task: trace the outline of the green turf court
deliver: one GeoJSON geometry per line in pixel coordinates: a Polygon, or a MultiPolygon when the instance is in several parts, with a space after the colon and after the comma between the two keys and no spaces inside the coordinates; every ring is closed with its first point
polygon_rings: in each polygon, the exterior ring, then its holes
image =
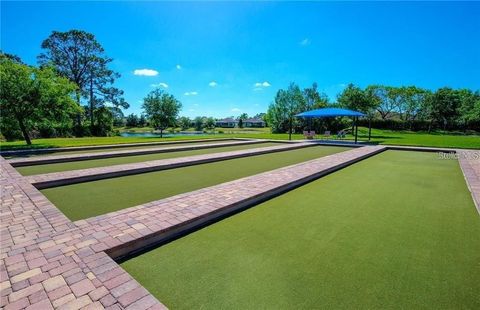
{"type": "Polygon", "coordinates": [[[46,164],[30,166],[17,167],[16,169],[24,176],[56,172],[60,172],[81,169],[101,167],[123,164],[135,163],[147,161],[173,158],[205,154],[219,153],[224,152],[250,149],[281,145],[280,143],[268,142],[260,143],[232,146],[219,146],[214,148],[210,148],[195,150],[171,152],[142,155],[127,156],[108,158],[66,162],[60,163],[46,164]]]}
{"type": "Polygon", "coordinates": [[[439,160],[434,153],[387,151],[318,180],[163,246],[122,263],[122,267],[169,308],[176,309],[378,309],[480,309],[480,220],[456,160],[439,160]]]}
{"type": "Polygon", "coordinates": [[[138,205],[178,194],[195,190],[271,170],[313,159],[347,150],[350,148],[331,146],[312,146],[306,148],[247,157],[161,171],[102,180],[76,184],[48,189],[40,191],[68,217],[72,220],[78,220],[138,205]]]}
{"type": "Polygon", "coordinates": [[[101,148],[96,148],[88,150],[57,151],[51,149],[47,152],[43,153],[39,153],[20,155],[6,155],[2,157],[7,158],[5,159],[22,157],[25,158],[45,156],[81,154],[117,151],[135,150],[142,149],[157,149],[174,147],[181,146],[189,146],[205,144],[215,144],[232,143],[236,141],[232,139],[216,140],[205,139],[204,141],[194,142],[184,141],[170,142],[166,142],[161,144],[153,145],[149,145],[146,142],[145,145],[134,146],[130,146],[119,144],[115,147],[101,148]]]}

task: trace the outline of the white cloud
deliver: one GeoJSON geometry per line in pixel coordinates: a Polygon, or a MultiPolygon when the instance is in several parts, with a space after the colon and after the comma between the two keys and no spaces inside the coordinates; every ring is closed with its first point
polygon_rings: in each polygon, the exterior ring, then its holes
{"type": "Polygon", "coordinates": [[[272,85],[269,82],[265,81],[263,82],[256,82],[254,85],[254,91],[260,91],[264,88],[270,87],[272,85]]]}
{"type": "Polygon", "coordinates": [[[304,39],[300,42],[300,45],[305,46],[310,45],[311,42],[310,39],[306,38],[304,39]]]}
{"type": "Polygon", "coordinates": [[[155,76],[159,74],[159,72],[155,70],[151,69],[137,69],[133,71],[134,75],[143,76],[155,76]]]}
{"type": "Polygon", "coordinates": [[[183,67],[179,64],[177,64],[176,67],[176,69],[181,70],[182,68],[183,67]]]}
{"type": "Polygon", "coordinates": [[[198,104],[193,104],[193,106],[198,107],[200,105],[198,104]]]}
{"type": "Polygon", "coordinates": [[[210,87],[215,87],[219,84],[217,82],[213,81],[212,80],[209,84],[210,87]]]}
{"type": "Polygon", "coordinates": [[[159,87],[168,88],[169,86],[169,85],[163,82],[161,82],[157,84],[152,84],[149,86],[154,87],[159,87]]]}
{"type": "Polygon", "coordinates": [[[238,108],[233,108],[232,107],[231,112],[239,112],[242,111],[238,108]]]}
{"type": "Polygon", "coordinates": [[[198,95],[198,92],[194,91],[190,91],[192,92],[185,92],[184,95],[187,96],[193,96],[198,95]]]}
{"type": "Polygon", "coordinates": [[[187,111],[192,112],[196,111],[194,110],[196,109],[190,109],[187,111]]]}

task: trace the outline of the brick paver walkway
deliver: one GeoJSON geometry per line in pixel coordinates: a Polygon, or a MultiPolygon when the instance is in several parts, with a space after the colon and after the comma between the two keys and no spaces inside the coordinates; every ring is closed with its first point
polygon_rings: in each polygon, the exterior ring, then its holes
{"type": "Polygon", "coordinates": [[[47,309],[52,308],[79,309],[85,307],[119,309],[146,309],[163,308],[162,304],[151,295],[112,259],[147,245],[211,218],[258,201],[353,162],[382,151],[385,147],[363,147],[230,182],[85,220],[71,222],[34,187],[0,156],[2,193],[1,202],[1,249],[0,280],[2,288],[0,306],[6,309],[47,309]]]}
{"type": "Polygon", "coordinates": [[[1,203],[1,249],[0,278],[1,292],[0,307],[6,309],[79,309],[85,307],[96,309],[106,308],[117,309],[124,307],[134,309],[162,309],[162,304],[151,295],[112,260],[105,252],[91,250],[92,236],[98,237],[102,234],[82,235],[76,224],[71,222],[34,187],[0,156],[0,183],[2,188],[1,203]]]}
{"type": "Polygon", "coordinates": [[[245,145],[263,143],[267,141],[261,140],[252,140],[248,141],[214,142],[202,144],[191,144],[162,147],[149,147],[138,149],[133,149],[117,150],[101,152],[95,152],[89,153],[48,155],[35,157],[25,158],[19,157],[6,160],[14,167],[23,166],[29,166],[39,164],[67,162],[82,160],[87,160],[118,157],[152,154],[202,149],[222,147],[245,145]]]}
{"type": "Polygon", "coordinates": [[[459,162],[468,186],[477,209],[480,216],[480,150],[458,150],[458,154],[459,162]]]}
{"type": "Polygon", "coordinates": [[[223,160],[244,157],[276,152],[296,149],[306,147],[311,147],[315,145],[311,143],[303,143],[282,144],[266,147],[262,147],[250,149],[197,155],[133,163],[75,170],[27,176],[25,178],[31,183],[40,189],[61,185],[102,179],[141,173],[168,169],[223,160]]]}
{"type": "MultiPolygon", "coordinates": [[[[2,187],[1,208],[1,245],[0,282],[2,287],[0,305],[6,309],[48,309],[52,308],[71,309],[89,308],[130,309],[160,309],[165,307],[118,265],[113,259],[173,236],[184,230],[242,208],[252,205],[347,165],[386,150],[385,146],[366,146],[332,155],[206,188],[72,223],[34,187],[1,157],[0,183],[2,187]]],[[[470,160],[460,161],[468,182],[478,178],[480,170],[478,161],[470,160]]],[[[479,188],[469,185],[478,194],[479,188]]]]}

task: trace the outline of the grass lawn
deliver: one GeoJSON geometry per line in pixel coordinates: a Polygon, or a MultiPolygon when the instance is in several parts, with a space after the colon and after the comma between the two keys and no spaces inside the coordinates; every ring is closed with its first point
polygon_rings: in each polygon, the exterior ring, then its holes
{"type": "MultiPolygon", "coordinates": [[[[243,132],[264,133],[270,133],[270,128],[266,127],[260,128],[254,127],[236,128],[229,128],[217,127],[213,129],[216,133],[222,132],[227,133],[243,132]]],[[[155,130],[151,127],[121,127],[115,128],[121,132],[139,133],[144,132],[151,132],[155,130]]],[[[195,128],[191,128],[184,130],[178,127],[172,129],[176,132],[192,132],[196,131],[195,128]]],[[[169,128],[164,131],[165,134],[171,134],[169,132],[172,128],[169,128]]],[[[208,130],[206,131],[211,132],[212,130],[208,130]]]]}
{"type": "Polygon", "coordinates": [[[39,165],[19,167],[15,168],[23,175],[31,175],[47,173],[73,170],[107,166],[156,160],[205,154],[251,149],[272,146],[277,146],[281,143],[258,143],[253,144],[225,147],[220,146],[213,148],[196,150],[172,152],[142,155],[119,157],[78,161],[39,165]]]}
{"type": "Polygon", "coordinates": [[[314,146],[295,150],[254,156],[167,170],[102,180],[76,184],[42,190],[42,193],[68,217],[72,220],[78,220],[138,205],[144,203],[195,190],[289,165],[309,160],[347,150],[349,148],[337,147],[314,146]]]}
{"type": "MultiPolygon", "coordinates": [[[[372,141],[381,144],[406,145],[417,146],[445,147],[462,148],[480,149],[480,135],[445,134],[439,132],[433,133],[402,131],[393,131],[372,129],[372,141]]],[[[359,128],[359,139],[364,141],[368,140],[368,128],[359,128]]]]}
{"type": "Polygon", "coordinates": [[[326,308],[341,309],[480,309],[480,220],[456,160],[438,160],[434,153],[387,151],[311,183],[123,263],[122,267],[162,302],[172,309],[318,309],[326,308]]]}
{"type": "MultiPolygon", "coordinates": [[[[396,131],[372,129],[372,142],[380,144],[402,145],[415,146],[446,147],[453,148],[463,148],[480,149],[480,135],[464,135],[458,134],[428,133],[404,131],[396,131]]],[[[244,134],[236,133],[231,136],[246,138],[277,139],[288,139],[288,134],[273,134],[269,133],[249,134],[244,134]]],[[[359,127],[359,141],[368,141],[368,128],[359,127]]],[[[302,134],[293,134],[291,139],[304,139],[302,134]]],[[[353,140],[353,136],[347,136],[347,140],[353,140]]],[[[321,138],[321,134],[317,137],[321,138]]]]}
{"type": "MultiPolygon", "coordinates": [[[[264,139],[287,140],[289,134],[273,134],[269,132],[269,128],[250,128],[241,130],[237,128],[233,129],[225,129],[223,134],[209,134],[194,136],[179,136],[167,138],[149,137],[103,137],[69,138],[35,139],[34,138],[32,148],[46,148],[80,146],[110,144],[151,142],[185,140],[225,138],[249,138],[264,139]]],[[[396,131],[372,129],[372,142],[383,144],[438,147],[465,148],[480,149],[480,135],[466,135],[449,133],[445,134],[439,132],[433,133],[402,131],[396,131]]],[[[1,150],[7,150],[21,148],[28,148],[23,140],[13,142],[1,142],[1,150]]],[[[359,137],[360,141],[368,141],[368,128],[361,127],[359,130],[359,137]]],[[[304,138],[302,134],[293,134],[291,138],[297,140],[304,138]]],[[[350,134],[347,139],[354,139],[350,134]]]]}

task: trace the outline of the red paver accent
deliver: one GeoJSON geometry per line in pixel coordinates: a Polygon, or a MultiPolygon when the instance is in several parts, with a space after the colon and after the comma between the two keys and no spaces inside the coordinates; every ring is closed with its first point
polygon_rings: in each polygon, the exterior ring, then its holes
{"type": "Polygon", "coordinates": [[[457,150],[460,166],[464,175],[466,182],[471,193],[476,207],[480,216],[480,150],[457,150]]]}
{"type": "Polygon", "coordinates": [[[150,154],[171,152],[211,148],[233,146],[254,144],[267,142],[263,140],[252,140],[254,139],[246,141],[234,141],[226,143],[209,143],[194,145],[187,145],[164,147],[160,148],[152,146],[140,149],[131,149],[100,152],[74,154],[56,155],[47,155],[39,157],[21,158],[23,157],[9,159],[6,161],[15,167],[49,163],[68,162],[80,160],[86,160],[117,157],[150,154]]]}
{"type": "Polygon", "coordinates": [[[235,158],[251,156],[300,148],[314,146],[315,144],[309,142],[305,143],[280,144],[276,146],[262,147],[251,149],[190,156],[174,158],[133,163],[94,168],[82,169],[69,171],[27,176],[25,178],[39,189],[62,185],[121,176],[142,173],[192,165],[212,162],[235,158]]]}

